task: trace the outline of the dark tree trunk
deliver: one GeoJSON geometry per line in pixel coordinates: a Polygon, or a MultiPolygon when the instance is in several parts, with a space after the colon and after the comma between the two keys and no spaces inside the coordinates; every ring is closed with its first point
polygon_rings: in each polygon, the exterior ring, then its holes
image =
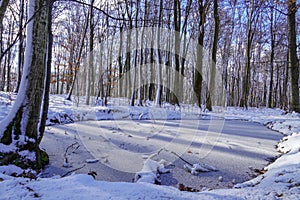
{"type": "Polygon", "coordinates": [[[199,107],[201,107],[202,83],[203,81],[202,73],[203,57],[202,59],[203,53],[204,36],[205,28],[206,13],[206,9],[208,6],[208,2],[207,2],[204,4],[203,0],[198,0],[198,10],[200,18],[199,23],[199,31],[197,49],[195,76],[194,85],[194,90],[196,98],[196,102],[199,107]]]}
{"type": "Polygon", "coordinates": [[[210,111],[212,111],[212,106],[214,99],[213,100],[215,93],[215,84],[216,66],[216,59],[218,42],[219,34],[219,25],[220,21],[218,11],[218,0],[214,0],[214,34],[212,52],[212,61],[210,71],[210,82],[209,86],[210,86],[207,96],[206,108],[210,111]]]}
{"type": "Polygon", "coordinates": [[[179,105],[179,101],[180,101],[179,97],[183,95],[179,93],[181,92],[179,90],[180,86],[180,76],[179,78],[180,70],[180,34],[181,22],[181,18],[180,1],[178,0],[174,0],[174,9],[173,7],[174,13],[174,20],[175,36],[174,40],[175,56],[175,67],[174,84],[174,90],[172,94],[172,103],[179,105]]]}
{"type": "Polygon", "coordinates": [[[274,13],[273,8],[271,8],[271,12],[270,27],[271,45],[270,65],[270,77],[269,90],[268,107],[271,108],[274,106],[272,98],[273,96],[273,82],[274,64],[274,60],[275,42],[276,36],[274,32],[274,22],[273,24],[274,13]]]}
{"type": "Polygon", "coordinates": [[[296,21],[295,17],[297,10],[296,1],[294,0],[288,0],[288,28],[289,54],[289,69],[290,73],[291,89],[291,95],[290,110],[298,112],[300,112],[299,97],[299,65],[297,55],[297,48],[296,21]]]}
{"type": "Polygon", "coordinates": [[[23,27],[24,9],[24,0],[20,0],[20,6],[19,23],[19,40],[18,59],[17,76],[17,84],[15,89],[14,92],[18,92],[20,86],[21,78],[22,69],[23,63],[23,27]]]}
{"type": "Polygon", "coordinates": [[[52,14],[53,4],[55,0],[50,0],[48,10],[49,8],[48,19],[48,41],[46,67],[46,73],[45,78],[46,76],[44,91],[43,98],[43,102],[41,116],[41,122],[39,128],[39,134],[38,143],[40,143],[43,137],[45,129],[48,111],[49,105],[50,81],[51,83],[51,74],[52,54],[53,41],[52,26],[52,14]]]}
{"type": "MultiPolygon", "coordinates": [[[[5,14],[6,11],[8,7],[9,0],[2,0],[2,4],[0,6],[0,32],[1,36],[0,47],[0,58],[2,58],[3,58],[2,55],[3,49],[2,44],[3,46],[2,39],[3,25],[3,21],[5,14]]],[[[0,63],[1,63],[1,59],[0,59],[0,63]]]]}

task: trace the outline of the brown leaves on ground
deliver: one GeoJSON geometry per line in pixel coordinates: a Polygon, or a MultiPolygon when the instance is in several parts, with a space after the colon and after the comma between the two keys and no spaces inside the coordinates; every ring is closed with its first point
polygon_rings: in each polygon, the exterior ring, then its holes
{"type": "Polygon", "coordinates": [[[199,192],[200,190],[190,187],[186,186],[185,185],[180,183],[178,186],[178,188],[180,191],[195,192],[199,192]]]}

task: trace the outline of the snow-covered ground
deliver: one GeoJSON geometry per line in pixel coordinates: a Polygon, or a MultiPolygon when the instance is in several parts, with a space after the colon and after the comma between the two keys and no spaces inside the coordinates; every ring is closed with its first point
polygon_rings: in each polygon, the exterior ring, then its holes
{"type": "MultiPolygon", "coordinates": [[[[297,113],[286,113],[279,109],[262,109],[252,108],[245,110],[238,108],[228,108],[225,113],[225,118],[230,119],[242,119],[261,123],[274,130],[281,132],[284,138],[278,142],[278,150],[283,154],[276,161],[265,168],[266,172],[256,178],[241,184],[237,184],[231,189],[221,189],[191,193],[192,192],[183,192],[173,187],[159,186],[147,183],[128,183],[95,181],[91,175],[76,174],[66,177],[37,178],[37,180],[32,180],[25,178],[16,178],[8,175],[22,173],[22,170],[12,166],[4,166],[0,167],[0,199],[112,199],[300,199],[300,115],[297,113]]],[[[170,119],[199,119],[199,111],[192,106],[187,106],[181,109],[166,105],[167,109],[159,110],[150,106],[142,108],[118,106],[100,107],[73,107],[71,102],[63,100],[63,96],[51,96],[48,124],[61,123],[92,119],[99,119],[104,116],[108,119],[156,119],[152,116],[160,116],[157,118],[170,119]]],[[[14,97],[5,93],[0,93],[0,120],[3,119],[11,107],[14,97]]],[[[222,117],[223,115],[219,113],[205,113],[201,117],[222,117]]],[[[9,148],[2,145],[0,149],[9,148]]]]}

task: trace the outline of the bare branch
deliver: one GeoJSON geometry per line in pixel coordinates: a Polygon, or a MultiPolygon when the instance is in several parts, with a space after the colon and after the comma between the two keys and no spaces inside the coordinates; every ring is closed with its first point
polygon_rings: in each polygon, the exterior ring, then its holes
{"type": "Polygon", "coordinates": [[[84,165],[80,167],[69,171],[61,176],[61,177],[65,177],[72,173],[81,169],[85,167],[86,166],[84,163],[84,165]]]}

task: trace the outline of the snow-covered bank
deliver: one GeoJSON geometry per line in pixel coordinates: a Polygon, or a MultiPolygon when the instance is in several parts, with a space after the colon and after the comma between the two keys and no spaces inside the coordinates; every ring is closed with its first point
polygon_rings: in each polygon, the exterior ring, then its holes
{"type": "Polygon", "coordinates": [[[33,199],[54,200],[62,199],[83,200],[81,199],[90,200],[105,200],[109,199],[113,200],[134,199],[143,199],[147,200],[158,199],[172,199],[181,200],[196,199],[194,200],[203,199],[238,199],[230,195],[222,195],[210,193],[196,193],[182,192],[172,187],[161,186],[145,183],[116,183],[96,181],[90,176],[86,175],[74,175],[64,178],[49,178],[39,179],[32,181],[22,178],[14,178],[1,174],[0,175],[0,179],[5,181],[0,182],[0,199],[7,200],[24,199],[29,200],[33,199]]]}
{"type": "MultiPolygon", "coordinates": [[[[63,178],[56,177],[50,178],[40,178],[33,180],[8,176],[2,173],[11,174],[11,168],[0,167],[0,199],[107,199],[281,199],[300,199],[300,116],[296,113],[287,113],[279,109],[265,109],[249,108],[249,110],[245,110],[238,108],[228,108],[224,115],[228,119],[242,119],[261,123],[284,134],[284,138],[278,143],[278,149],[283,155],[267,167],[265,173],[252,180],[237,185],[232,189],[225,189],[208,191],[196,193],[181,192],[177,189],[172,187],[160,186],[144,183],[116,183],[96,181],[89,175],[74,175],[63,178]]],[[[97,114],[90,114],[100,111],[105,114],[101,117],[112,116],[115,120],[119,117],[126,117],[136,119],[136,117],[153,116],[157,113],[167,113],[165,112],[158,112],[150,107],[141,109],[134,107],[126,111],[126,107],[98,107],[94,108],[84,107],[73,108],[70,102],[63,100],[63,96],[52,96],[49,114],[50,119],[55,119],[50,116],[59,116],[61,121],[58,123],[63,123],[65,113],[74,120],[97,119],[97,114]],[[130,115],[131,112],[136,110],[136,114],[130,115]],[[110,114],[115,111],[114,115],[110,114]]],[[[1,94],[0,104],[1,108],[0,116],[0,120],[5,116],[13,100],[10,100],[1,94]]],[[[194,111],[191,105],[191,115],[186,114],[182,115],[179,110],[168,108],[172,114],[164,114],[164,116],[181,116],[200,118],[194,111]]],[[[212,116],[220,116],[216,113],[208,113],[212,116]]],[[[20,169],[12,169],[20,173],[20,169]]]]}
{"type": "Polygon", "coordinates": [[[226,118],[233,119],[243,119],[261,123],[272,129],[280,132],[285,136],[278,144],[278,151],[282,152],[282,156],[277,159],[276,161],[265,168],[266,172],[254,179],[234,186],[238,189],[222,190],[213,191],[218,194],[230,194],[249,199],[300,199],[300,115],[297,113],[287,113],[279,109],[266,109],[252,108],[245,110],[238,108],[228,108],[226,114],[226,118]]]}

